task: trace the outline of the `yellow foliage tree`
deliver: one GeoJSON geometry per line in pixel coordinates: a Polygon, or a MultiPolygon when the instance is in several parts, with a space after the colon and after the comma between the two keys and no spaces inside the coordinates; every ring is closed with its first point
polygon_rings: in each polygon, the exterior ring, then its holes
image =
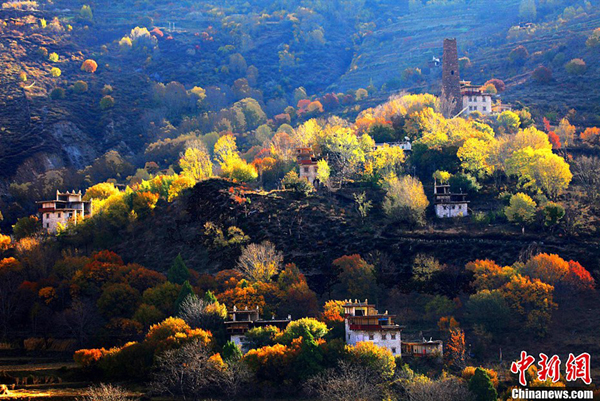
{"type": "Polygon", "coordinates": [[[196,181],[200,181],[212,177],[212,163],[208,154],[204,149],[196,148],[188,148],[180,159],[179,164],[182,169],[182,175],[193,179],[196,181]]]}

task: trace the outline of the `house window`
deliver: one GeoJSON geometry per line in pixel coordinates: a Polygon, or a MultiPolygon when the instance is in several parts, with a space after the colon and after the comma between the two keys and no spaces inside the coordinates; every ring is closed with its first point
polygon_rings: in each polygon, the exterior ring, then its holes
{"type": "Polygon", "coordinates": [[[49,213],[47,213],[46,216],[46,218],[49,218],[49,213]]]}
{"type": "Polygon", "coordinates": [[[348,340],[350,340],[350,334],[348,334],[347,338],[348,336],[348,340]]]}
{"type": "Polygon", "coordinates": [[[73,215],[73,214],[71,211],[69,214],[69,217],[72,217],[73,215]]]}
{"type": "Polygon", "coordinates": [[[396,348],[394,347],[392,347],[391,350],[392,353],[395,354],[396,354],[396,348]]]}
{"type": "Polygon", "coordinates": [[[382,334],[382,340],[386,340],[387,339],[387,335],[386,334],[382,334]]]}
{"type": "Polygon", "coordinates": [[[46,228],[49,228],[49,223],[46,223],[46,228]]]}
{"type": "Polygon", "coordinates": [[[391,339],[394,340],[396,339],[396,335],[395,334],[391,334],[391,339]]]}
{"type": "Polygon", "coordinates": [[[487,111],[487,107],[485,106],[483,106],[483,111],[487,111]]]}
{"type": "Polygon", "coordinates": [[[309,172],[309,168],[308,167],[304,167],[304,172],[307,173],[309,172]]]}
{"type": "Polygon", "coordinates": [[[369,340],[373,341],[374,339],[374,335],[370,334],[372,335],[369,335],[369,340]]]}
{"type": "Polygon", "coordinates": [[[61,213],[58,213],[57,216],[59,219],[61,217],[61,213]]]}

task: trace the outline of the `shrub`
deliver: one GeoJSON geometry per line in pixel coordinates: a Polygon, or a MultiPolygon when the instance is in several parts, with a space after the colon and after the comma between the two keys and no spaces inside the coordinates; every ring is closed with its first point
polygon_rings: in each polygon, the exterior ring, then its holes
{"type": "Polygon", "coordinates": [[[109,95],[105,95],[100,101],[100,107],[102,110],[106,110],[111,108],[114,107],[115,101],[113,97],[109,95]]]}
{"type": "Polygon", "coordinates": [[[73,86],[73,91],[74,89],[75,93],[84,93],[88,91],[88,84],[84,81],[78,80],[80,81],[76,81],[73,86]]]}
{"type": "Polygon", "coordinates": [[[282,185],[284,189],[289,190],[307,195],[315,189],[306,179],[300,178],[296,172],[292,170],[292,171],[288,172],[282,180],[282,185]]]}
{"type": "Polygon", "coordinates": [[[547,83],[551,81],[552,79],[552,71],[548,68],[544,66],[538,66],[534,71],[532,75],[532,79],[539,83],[547,83]]]}
{"type": "Polygon", "coordinates": [[[50,98],[53,100],[64,99],[65,97],[65,90],[62,88],[55,88],[50,91],[50,98]]]}
{"type": "Polygon", "coordinates": [[[51,76],[57,78],[55,77],[60,77],[62,72],[61,71],[59,68],[55,67],[53,67],[50,71],[51,76]]]}
{"type": "Polygon", "coordinates": [[[58,62],[59,58],[58,54],[54,52],[52,53],[50,53],[48,57],[49,61],[54,62],[58,62]]]}
{"type": "Polygon", "coordinates": [[[565,69],[569,75],[583,75],[587,70],[587,66],[584,60],[580,59],[573,59],[569,62],[565,65],[565,69]]]}
{"type": "Polygon", "coordinates": [[[132,399],[125,390],[118,386],[114,386],[110,384],[99,384],[101,385],[89,387],[87,391],[85,396],[75,399],[78,401],[132,401],[132,399]]]}
{"type": "Polygon", "coordinates": [[[528,57],[529,57],[529,53],[528,51],[524,46],[520,45],[512,50],[509,54],[509,59],[512,63],[517,64],[523,64],[528,57]]]}

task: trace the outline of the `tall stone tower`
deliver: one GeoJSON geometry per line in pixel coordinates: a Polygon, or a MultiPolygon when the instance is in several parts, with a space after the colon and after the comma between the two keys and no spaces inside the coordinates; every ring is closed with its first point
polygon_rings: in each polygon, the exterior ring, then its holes
{"type": "Polygon", "coordinates": [[[457,43],[457,39],[445,39],[443,47],[443,65],[442,88],[442,97],[454,103],[452,110],[453,117],[462,111],[462,99],[460,85],[460,79],[458,58],[457,43]]]}

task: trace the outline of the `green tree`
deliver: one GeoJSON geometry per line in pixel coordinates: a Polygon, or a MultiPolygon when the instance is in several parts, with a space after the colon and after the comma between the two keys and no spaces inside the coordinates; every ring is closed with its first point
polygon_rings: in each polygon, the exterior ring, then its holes
{"type": "Polygon", "coordinates": [[[169,282],[176,284],[182,284],[188,280],[190,276],[190,273],[183,260],[180,253],[178,254],[167,273],[167,278],[169,282]]]}
{"type": "Polygon", "coordinates": [[[231,341],[229,341],[223,346],[221,354],[224,361],[228,363],[237,361],[241,359],[243,355],[239,346],[231,341]]]}
{"type": "Polygon", "coordinates": [[[28,217],[23,217],[18,219],[16,223],[12,226],[13,230],[13,234],[16,240],[20,240],[20,239],[33,236],[40,231],[41,226],[39,220],[36,216],[30,216],[28,217]]]}
{"type": "Polygon", "coordinates": [[[524,226],[530,224],[534,219],[537,203],[529,196],[522,193],[517,193],[511,197],[509,206],[504,209],[504,213],[509,221],[523,227],[523,233],[524,231],[524,226]]]}
{"type": "Polygon", "coordinates": [[[547,226],[556,226],[565,215],[565,211],[564,207],[560,204],[553,202],[549,202],[543,207],[544,219],[544,224],[547,226]]]}
{"type": "Polygon", "coordinates": [[[282,335],[281,341],[285,343],[291,343],[293,339],[301,337],[307,333],[311,334],[313,338],[318,339],[323,338],[329,331],[326,324],[313,318],[303,318],[301,319],[292,321],[288,325],[282,335]]]}
{"type": "Polygon", "coordinates": [[[497,401],[498,395],[496,390],[493,385],[491,378],[485,370],[481,368],[477,368],[473,376],[469,382],[469,389],[475,396],[477,401],[497,401]]]}
{"type": "Polygon", "coordinates": [[[195,296],[194,290],[188,280],[186,280],[183,284],[180,291],[178,296],[175,302],[175,309],[178,313],[180,309],[180,308],[182,304],[187,298],[191,296],[195,296]]]}

